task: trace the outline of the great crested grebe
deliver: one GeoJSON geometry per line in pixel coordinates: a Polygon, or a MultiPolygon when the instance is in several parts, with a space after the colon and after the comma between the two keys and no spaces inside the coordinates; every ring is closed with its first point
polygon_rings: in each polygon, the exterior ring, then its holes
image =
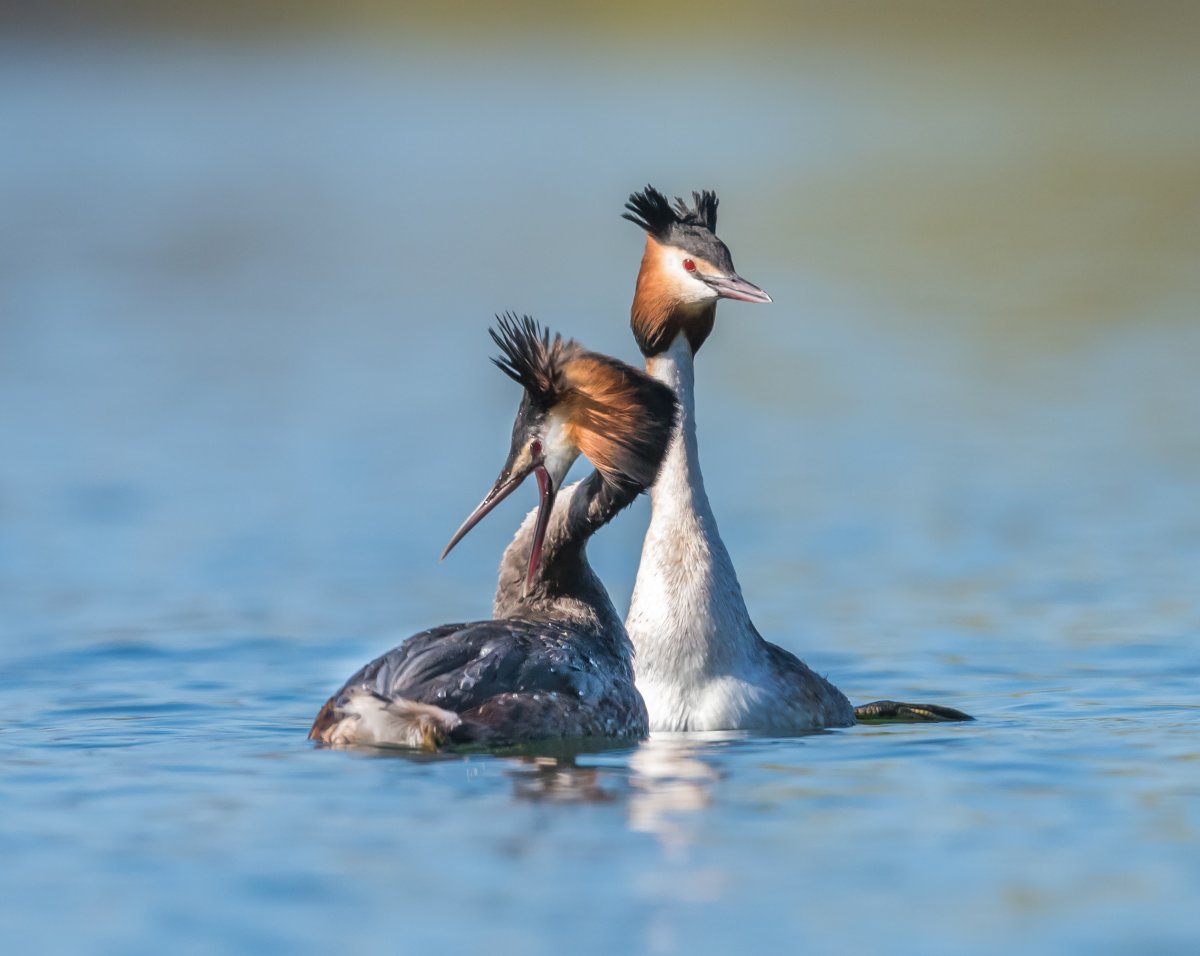
{"type": "Polygon", "coordinates": [[[811,670],[796,656],[762,638],[751,621],[731,559],[721,539],[700,471],[695,423],[694,356],[714,327],[717,302],[721,297],[767,304],[769,295],[737,275],[727,246],[715,234],[718,200],[713,192],[693,193],[693,206],[678,198],[674,206],[652,186],[631,196],[623,216],[646,231],[646,242],[631,312],[631,326],[651,376],[672,388],[680,403],[680,419],[652,493],[652,511],[626,625],[636,653],[636,677],[655,731],[747,729],[780,732],[852,725],[858,720],[962,720],[970,717],[948,707],[880,701],[855,708],[833,684],[811,670]]]}
{"type": "Polygon", "coordinates": [[[419,633],[356,672],[318,713],[308,737],[330,744],[401,746],[431,750],[459,745],[502,746],[553,738],[642,738],[648,731],[647,711],[633,680],[632,648],[620,618],[586,557],[587,540],[654,482],[674,427],[678,407],[670,389],[630,366],[543,331],[532,319],[505,315],[490,334],[503,355],[492,361],[525,389],[515,421],[508,458],[492,489],[454,535],[442,556],[532,473],[540,489],[539,507],[525,519],[503,555],[491,621],[444,625],[419,633]],[[559,491],[566,474],[580,452],[596,467],[590,476],[559,491]]]}

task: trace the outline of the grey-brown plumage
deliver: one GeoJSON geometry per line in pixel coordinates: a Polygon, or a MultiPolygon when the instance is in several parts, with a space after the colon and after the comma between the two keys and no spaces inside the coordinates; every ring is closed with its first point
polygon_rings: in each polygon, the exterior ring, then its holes
{"type": "Polygon", "coordinates": [[[501,368],[525,387],[509,457],[494,487],[451,544],[528,474],[538,473],[548,514],[531,511],[502,557],[492,620],[442,626],[417,634],[356,672],[320,711],[308,736],[332,744],[360,743],[409,746],[431,749],[468,745],[497,747],[553,738],[602,737],[636,739],[648,733],[647,709],[634,685],[631,644],[609,596],[587,561],[586,542],[654,480],[674,427],[677,406],[671,391],[637,370],[543,332],[531,320],[505,316],[492,336],[502,350],[501,368]],[[599,467],[586,479],[558,491],[566,469],[581,447],[599,467]]]}
{"type": "Polygon", "coordinates": [[[648,730],[647,714],[640,695],[634,690],[630,650],[604,641],[588,642],[577,628],[560,622],[505,619],[442,626],[417,634],[356,672],[334,698],[324,727],[314,726],[313,738],[322,740],[353,691],[367,691],[383,702],[399,699],[428,704],[457,715],[459,722],[435,741],[438,746],[471,744],[494,747],[552,738],[605,737],[641,738],[648,730]]]}

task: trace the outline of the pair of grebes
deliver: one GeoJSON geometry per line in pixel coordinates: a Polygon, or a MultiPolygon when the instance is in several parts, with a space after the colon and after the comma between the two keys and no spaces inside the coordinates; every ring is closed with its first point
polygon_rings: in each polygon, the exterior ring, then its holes
{"type": "Polygon", "coordinates": [[[548,332],[528,317],[500,316],[490,334],[501,354],[493,362],[524,389],[513,430],[510,453],[492,489],[452,537],[443,557],[488,513],[533,475],[540,499],[502,555],[491,621],[446,625],[419,633],[357,671],[319,712],[308,736],[326,744],[388,746],[435,750],[463,747],[500,748],[555,739],[640,739],[652,731],[742,730],[782,734],[881,720],[970,720],[953,708],[882,701],[855,708],[837,688],[787,651],[763,639],[751,621],[731,559],[721,539],[700,471],[695,419],[693,359],[714,328],[717,302],[724,298],[760,304],[772,301],[764,291],[736,274],[728,247],[715,235],[718,200],[713,192],[694,193],[692,206],[648,188],[631,196],[624,217],[646,231],[646,242],[632,309],[632,331],[646,361],[646,372],[548,332]],[[586,557],[589,538],[649,488],[653,507],[628,616],[624,623],[586,557]],[[587,478],[563,488],[569,469],[581,453],[595,468],[587,478]]]}

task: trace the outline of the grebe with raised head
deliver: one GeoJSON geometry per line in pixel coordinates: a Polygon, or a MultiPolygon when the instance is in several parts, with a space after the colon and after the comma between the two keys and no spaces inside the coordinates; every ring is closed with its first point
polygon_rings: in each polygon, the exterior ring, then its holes
{"type": "Polygon", "coordinates": [[[673,207],[662,193],[649,186],[631,196],[623,216],[646,231],[646,241],[631,312],[631,326],[650,375],[673,390],[680,403],[680,418],[658,478],[651,491],[652,509],[626,625],[636,653],[636,677],[655,731],[747,729],[774,732],[849,726],[860,720],[968,720],[969,716],[947,707],[879,701],[854,708],[842,692],[791,653],[763,639],[751,621],[730,556],[720,536],[699,468],[694,388],[694,357],[714,328],[717,301],[724,298],[761,303],[772,301],[765,291],[737,276],[728,247],[715,235],[718,200],[713,192],[694,193],[691,207],[679,198],[673,207]]]}
{"type": "Polygon", "coordinates": [[[677,405],[671,390],[633,367],[543,331],[532,319],[505,315],[491,334],[503,354],[493,362],[524,388],[507,461],[492,489],[454,535],[442,556],[531,474],[537,479],[541,498],[503,554],[491,621],[444,625],[417,634],[356,672],[318,713],[308,737],[332,745],[360,744],[433,750],[461,746],[499,747],[555,738],[642,738],[648,731],[647,712],[633,681],[632,648],[621,620],[585,555],[587,540],[655,480],[676,421],[677,405]],[[581,452],[596,467],[590,476],[559,491],[568,470],[581,452]]]}

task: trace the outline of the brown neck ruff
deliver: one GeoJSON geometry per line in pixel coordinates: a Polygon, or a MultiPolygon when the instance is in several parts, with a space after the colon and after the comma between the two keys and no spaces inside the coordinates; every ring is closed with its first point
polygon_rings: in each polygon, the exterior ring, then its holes
{"type": "Polygon", "coordinates": [[[631,328],[641,352],[648,358],[665,351],[681,331],[685,333],[693,353],[697,352],[712,331],[715,320],[716,302],[682,303],[663,267],[662,247],[652,238],[648,237],[638,277],[631,313],[631,328]]]}

